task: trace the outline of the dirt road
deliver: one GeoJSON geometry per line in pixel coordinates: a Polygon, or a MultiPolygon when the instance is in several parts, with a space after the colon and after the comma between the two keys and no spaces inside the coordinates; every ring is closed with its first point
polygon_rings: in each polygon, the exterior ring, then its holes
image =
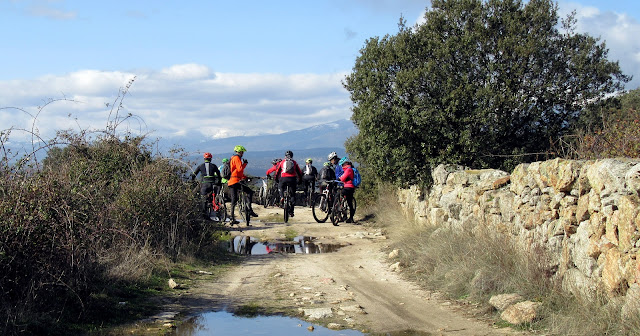
{"type": "MultiPolygon", "coordinates": [[[[281,221],[283,211],[278,208],[265,209],[260,206],[254,206],[259,215],[249,228],[242,223],[231,231],[232,236],[250,236],[262,241],[284,240],[286,235],[314,237],[313,244],[305,243],[308,248],[322,246],[325,250],[338,246],[344,246],[332,253],[273,253],[250,256],[242,265],[234,268],[216,281],[202,281],[195,284],[179,297],[166,303],[166,309],[175,312],[191,312],[226,309],[232,312],[244,306],[268,307],[270,311],[292,314],[325,325],[375,332],[387,332],[405,330],[423,331],[439,335],[514,335],[519,333],[509,329],[498,329],[485,322],[470,317],[467,313],[471,308],[447,301],[434,293],[428,292],[405,280],[391,266],[396,262],[389,258],[388,242],[382,230],[370,227],[363,220],[356,224],[341,223],[337,228],[329,222],[320,224],[315,222],[309,208],[296,208],[296,214],[287,225],[281,221]]],[[[283,246],[272,245],[261,249],[277,249],[283,246]]]]}

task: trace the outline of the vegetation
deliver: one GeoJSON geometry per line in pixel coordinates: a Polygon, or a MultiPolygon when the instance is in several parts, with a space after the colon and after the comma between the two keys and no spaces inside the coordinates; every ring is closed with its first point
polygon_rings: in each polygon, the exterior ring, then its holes
{"type": "Polygon", "coordinates": [[[591,116],[592,123],[585,125],[577,131],[575,135],[569,137],[561,153],[566,157],[578,159],[598,159],[610,157],[629,157],[636,158],[640,157],[640,89],[636,89],[619,96],[616,104],[606,104],[602,106],[598,106],[588,111],[591,116]]]}
{"type": "Polygon", "coordinates": [[[151,153],[152,144],[145,142],[145,137],[115,133],[117,116],[104,132],[59,132],[53,141],[33,146],[49,152],[41,162],[33,153],[19,159],[6,146],[10,132],[5,130],[0,140],[0,198],[0,315],[0,334],[66,334],[79,328],[83,331],[134,317],[140,317],[151,308],[144,298],[167,288],[167,279],[172,276],[171,263],[185,257],[202,256],[217,249],[215,241],[219,239],[214,227],[204,225],[200,218],[194,186],[182,179],[190,165],[176,165],[179,159],[168,159],[151,153]],[[51,144],[66,144],[59,147],[51,144]]]}
{"type": "Polygon", "coordinates": [[[402,213],[393,186],[387,184],[380,190],[378,204],[373,206],[377,225],[384,228],[393,243],[389,248],[399,250],[399,256],[405,275],[415,282],[431,290],[435,290],[461,302],[481,303],[477,313],[492,315],[498,320],[497,312],[487,303],[492,295],[508,293],[517,293],[529,300],[543,303],[538,318],[530,325],[514,327],[543,331],[545,335],[640,335],[640,316],[620,319],[621,302],[607,300],[605,295],[592,301],[565,293],[556,277],[551,277],[549,258],[543,250],[522,251],[499,232],[485,232],[477,226],[475,230],[469,227],[458,227],[454,229],[421,226],[409,219],[398,218],[397,214],[402,213]]]}
{"type": "Polygon", "coordinates": [[[344,83],[354,104],[352,119],[360,132],[347,142],[347,149],[362,166],[364,175],[371,179],[393,181],[400,185],[415,184],[429,184],[431,169],[440,163],[452,163],[479,168],[488,167],[509,170],[519,163],[553,156],[552,147],[562,137],[572,132],[579,121],[585,122],[580,113],[588,106],[621,89],[630,78],[622,74],[618,63],[607,60],[608,51],[604,43],[595,38],[574,32],[575,22],[573,15],[561,21],[563,29],[559,29],[557,7],[552,0],[457,0],[451,1],[433,0],[431,9],[425,13],[425,23],[412,28],[406,27],[402,19],[398,35],[371,38],[366,43],[344,83]]]}

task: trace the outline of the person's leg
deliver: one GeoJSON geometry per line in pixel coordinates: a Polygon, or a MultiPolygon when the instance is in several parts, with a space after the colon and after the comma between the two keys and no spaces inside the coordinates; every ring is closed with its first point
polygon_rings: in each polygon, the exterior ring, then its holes
{"type": "Polygon", "coordinates": [[[252,202],[254,191],[249,187],[245,185],[242,186],[242,187],[248,198],[247,202],[249,206],[250,214],[250,215],[254,217],[258,217],[257,213],[254,212],[252,208],[252,202]]]}
{"type": "Polygon", "coordinates": [[[235,213],[235,206],[237,202],[238,196],[238,190],[237,185],[239,184],[235,184],[230,186],[229,185],[229,189],[231,198],[231,209],[230,213],[231,219],[231,224],[236,224],[240,223],[235,219],[234,211],[235,213]]]}
{"type": "Polygon", "coordinates": [[[294,215],[294,209],[296,198],[297,181],[294,177],[293,180],[290,182],[289,182],[291,193],[289,196],[290,198],[290,203],[289,201],[290,207],[290,216],[293,217],[294,215]]]}
{"type": "Polygon", "coordinates": [[[201,184],[200,195],[200,202],[201,212],[204,218],[206,219],[210,219],[208,215],[207,210],[208,195],[212,190],[212,184],[210,183],[203,183],[201,184]]]}
{"type": "Polygon", "coordinates": [[[354,192],[355,190],[352,188],[344,188],[343,191],[347,199],[347,203],[349,207],[350,212],[349,217],[346,222],[348,223],[352,223],[354,222],[353,218],[355,213],[355,210],[353,206],[354,192]]]}

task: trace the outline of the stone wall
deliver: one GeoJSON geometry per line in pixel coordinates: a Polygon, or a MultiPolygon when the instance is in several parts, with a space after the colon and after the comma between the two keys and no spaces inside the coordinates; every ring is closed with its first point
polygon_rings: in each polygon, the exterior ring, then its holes
{"type": "Polygon", "coordinates": [[[440,165],[432,172],[434,184],[424,195],[417,187],[400,190],[399,199],[407,216],[413,217],[419,223],[430,226],[473,227],[482,226],[491,231],[506,233],[523,248],[532,251],[534,247],[544,247],[553,257],[555,275],[561,278],[565,290],[581,295],[594,296],[598,291],[606,292],[611,298],[640,299],[640,260],[639,255],[640,239],[640,160],[614,159],[591,161],[555,160],[519,165],[511,174],[498,170],[474,170],[459,166],[440,165]]]}

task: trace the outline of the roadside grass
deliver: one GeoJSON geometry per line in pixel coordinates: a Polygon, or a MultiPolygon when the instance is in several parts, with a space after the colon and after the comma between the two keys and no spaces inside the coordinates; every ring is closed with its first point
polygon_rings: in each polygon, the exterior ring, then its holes
{"type": "Polygon", "coordinates": [[[475,302],[481,305],[481,311],[489,314],[498,325],[508,325],[488,303],[490,297],[497,294],[516,293],[529,300],[543,303],[538,319],[527,325],[511,326],[516,329],[566,335],[640,335],[640,315],[637,311],[623,320],[620,315],[622,302],[608,299],[603,294],[592,300],[571,295],[562,290],[549,256],[540,248],[524,251],[511,243],[502,234],[468,226],[449,228],[424,226],[404,216],[393,187],[388,186],[380,188],[377,200],[369,211],[374,211],[375,225],[383,228],[391,240],[390,249],[399,249],[399,260],[403,266],[403,275],[426,288],[440,292],[453,299],[475,302]]]}

